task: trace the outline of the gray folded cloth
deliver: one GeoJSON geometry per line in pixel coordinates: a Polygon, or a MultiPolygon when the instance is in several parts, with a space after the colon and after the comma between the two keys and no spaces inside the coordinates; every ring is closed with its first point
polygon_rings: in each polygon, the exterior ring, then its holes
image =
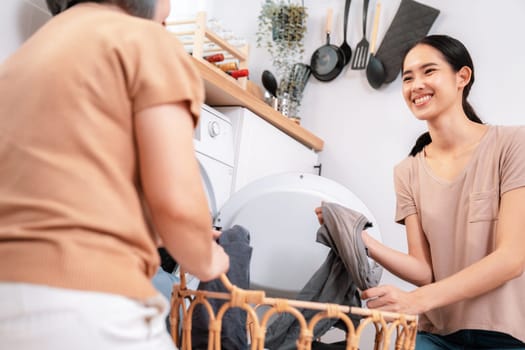
{"type": "Polygon", "coordinates": [[[360,290],[364,290],[378,285],[381,278],[383,268],[374,261],[370,261],[366,253],[366,248],[362,240],[361,233],[364,229],[371,226],[368,220],[363,214],[338,204],[334,203],[323,203],[322,207],[324,224],[318,231],[317,236],[317,241],[327,246],[331,247],[342,261],[346,269],[350,274],[353,281],[360,290]]]}
{"type": "Polygon", "coordinates": [[[384,67],[386,76],[385,83],[389,83],[395,80],[401,69],[403,56],[410,47],[426,36],[435,20],[441,11],[413,0],[402,0],[400,5],[376,53],[376,57],[381,61],[384,67]]]}

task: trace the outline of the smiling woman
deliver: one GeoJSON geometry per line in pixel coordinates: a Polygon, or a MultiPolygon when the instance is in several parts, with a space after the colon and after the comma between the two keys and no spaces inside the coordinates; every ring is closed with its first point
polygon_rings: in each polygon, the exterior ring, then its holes
{"type": "Polygon", "coordinates": [[[403,61],[403,95],[406,103],[416,118],[425,121],[429,130],[418,139],[409,156],[395,167],[395,186],[397,198],[396,221],[406,226],[408,242],[408,255],[395,251],[364,234],[363,239],[372,258],[396,275],[420,287],[410,292],[405,292],[391,286],[380,286],[362,292],[363,299],[369,298],[367,307],[419,315],[421,333],[417,334],[416,349],[504,348],[525,349],[525,332],[522,326],[525,322],[525,303],[521,296],[525,291],[525,277],[523,273],[525,265],[525,166],[525,127],[492,126],[484,125],[469,104],[467,98],[474,80],[474,67],[468,51],[458,40],[445,35],[433,35],[423,39],[409,50],[403,61]]]}

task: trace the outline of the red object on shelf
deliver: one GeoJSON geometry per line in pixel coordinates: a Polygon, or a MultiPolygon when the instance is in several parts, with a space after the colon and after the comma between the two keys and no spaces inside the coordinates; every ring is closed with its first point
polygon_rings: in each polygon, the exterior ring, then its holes
{"type": "Polygon", "coordinates": [[[220,62],[224,60],[224,55],[221,53],[220,53],[212,55],[206,56],[205,55],[204,59],[212,63],[216,62],[220,62]]]}
{"type": "Polygon", "coordinates": [[[240,70],[227,71],[228,74],[234,78],[236,78],[247,77],[249,74],[249,70],[247,69],[238,69],[240,70]]]}

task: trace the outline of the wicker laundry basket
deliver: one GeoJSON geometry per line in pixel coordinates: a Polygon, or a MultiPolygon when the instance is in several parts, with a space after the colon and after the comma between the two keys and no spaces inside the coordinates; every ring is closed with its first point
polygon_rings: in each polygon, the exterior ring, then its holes
{"type": "Polygon", "coordinates": [[[198,304],[202,304],[208,312],[209,318],[209,327],[208,350],[221,350],[221,331],[223,315],[231,308],[241,308],[247,312],[247,322],[246,329],[251,343],[250,349],[264,350],[265,331],[271,316],[284,312],[292,314],[298,321],[301,327],[301,331],[297,343],[297,349],[302,350],[311,349],[314,328],[319,321],[325,318],[338,318],[346,324],[347,328],[346,341],[347,350],[357,350],[360,345],[362,350],[365,344],[360,344],[360,337],[364,328],[372,324],[375,328],[375,341],[373,346],[374,350],[388,350],[393,339],[396,350],[413,350],[415,346],[415,339],[417,331],[417,317],[413,316],[340,305],[265,297],[265,291],[253,290],[245,290],[232,285],[224,273],[220,279],[229,293],[213,292],[187,289],[184,273],[181,273],[181,283],[174,286],[171,301],[170,321],[173,340],[178,347],[183,350],[191,350],[192,313],[198,304]],[[297,308],[316,310],[320,310],[308,323],[297,308]],[[215,315],[208,299],[221,299],[225,301],[215,315]],[[356,329],[347,314],[354,314],[362,317],[359,325],[356,329]],[[259,319],[255,309],[262,305],[269,307],[259,319]]]}

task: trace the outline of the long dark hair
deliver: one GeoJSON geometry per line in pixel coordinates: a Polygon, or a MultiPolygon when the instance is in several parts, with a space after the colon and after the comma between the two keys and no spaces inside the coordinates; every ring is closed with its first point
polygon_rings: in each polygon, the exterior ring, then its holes
{"type": "Polygon", "coordinates": [[[87,2],[104,3],[110,3],[118,6],[131,15],[148,19],[152,19],[154,15],[157,0],[46,0],[47,5],[52,15],[56,15],[65,10],[79,3],[87,2]]]}
{"type": "MultiPolygon", "coordinates": [[[[467,99],[475,79],[474,74],[474,67],[472,59],[466,47],[458,40],[446,35],[430,35],[417,42],[407,50],[405,57],[415,46],[424,44],[432,47],[441,52],[447,62],[448,62],[455,72],[457,72],[465,66],[470,68],[472,72],[471,78],[468,84],[464,87],[462,99],[462,107],[469,120],[477,123],[484,124],[477,115],[467,99]]],[[[426,132],[419,136],[409,154],[410,156],[414,156],[422,150],[427,145],[432,142],[429,132],[426,132]]]]}

